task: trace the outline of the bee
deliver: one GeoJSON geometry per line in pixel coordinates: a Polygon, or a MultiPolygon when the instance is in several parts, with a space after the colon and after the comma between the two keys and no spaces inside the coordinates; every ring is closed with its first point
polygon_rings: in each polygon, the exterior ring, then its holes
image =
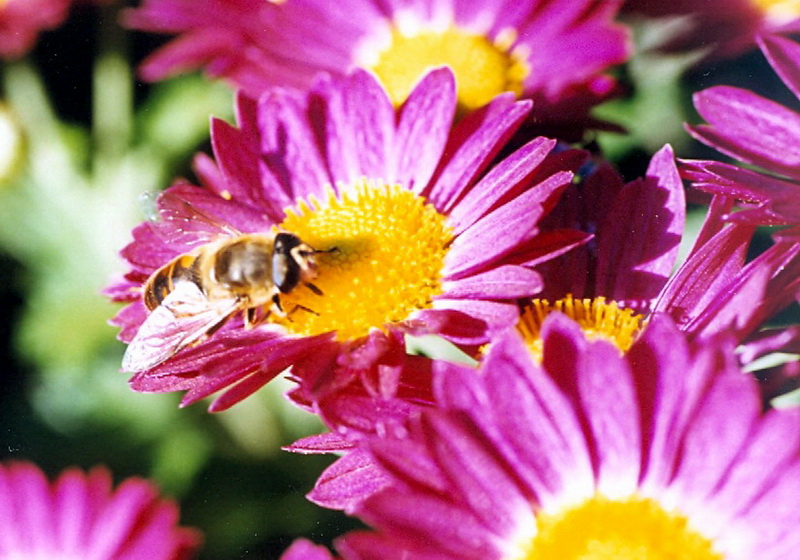
{"type": "Polygon", "coordinates": [[[287,315],[279,297],[303,286],[319,295],[323,294],[312,282],[317,276],[316,254],[335,250],[317,251],[290,232],[242,233],[215,220],[190,204],[163,193],[158,201],[171,212],[166,212],[168,220],[181,220],[181,224],[192,226],[176,229],[175,235],[193,234],[198,240],[208,235],[211,239],[187,253],[179,255],[153,273],[143,285],[142,297],[149,314],[130,343],[123,358],[122,370],[134,372],[149,369],[165,361],[186,347],[204,339],[223,326],[229,318],[242,311],[246,328],[258,324],[273,314],[283,317],[287,315]]]}

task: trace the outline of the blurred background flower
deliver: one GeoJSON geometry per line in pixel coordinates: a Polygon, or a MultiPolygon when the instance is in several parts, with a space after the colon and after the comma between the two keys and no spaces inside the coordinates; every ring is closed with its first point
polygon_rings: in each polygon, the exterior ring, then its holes
{"type": "Polygon", "coordinates": [[[4,519],[0,531],[0,554],[5,558],[26,559],[43,558],[77,558],[103,560],[120,559],[182,560],[195,557],[202,542],[202,535],[198,530],[177,526],[179,512],[176,503],[159,497],[157,489],[148,481],[130,477],[112,489],[112,477],[108,469],[98,466],[87,472],[74,468],[64,470],[54,482],[49,482],[41,470],[30,462],[11,461],[0,465],[0,510],[4,519]]]}

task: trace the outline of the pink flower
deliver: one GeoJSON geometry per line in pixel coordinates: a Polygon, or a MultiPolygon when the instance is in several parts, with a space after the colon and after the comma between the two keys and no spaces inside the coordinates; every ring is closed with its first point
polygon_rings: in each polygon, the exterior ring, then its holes
{"type": "Polygon", "coordinates": [[[62,24],[66,17],[72,0],[6,0],[0,4],[0,58],[13,59],[20,57],[32,48],[41,31],[55,28],[62,24]]]}
{"type": "Polygon", "coordinates": [[[673,18],[672,33],[663,46],[667,51],[704,50],[709,59],[732,58],[754,47],[758,34],[776,32],[797,32],[800,28],[800,6],[793,0],[674,0],[667,2],[648,0],[627,0],[622,11],[657,18],[673,18]]]}
{"type": "Polygon", "coordinates": [[[380,2],[373,0],[349,0],[340,4],[316,0],[293,0],[289,2],[196,0],[146,0],[140,8],[127,12],[126,23],[134,28],[178,35],[177,39],[150,57],[140,71],[146,80],[158,80],[174,72],[203,67],[213,76],[222,76],[254,96],[275,85],[308,89],[319,72],[340,76],[358,67],[373,71],[389,91],[393,102],[399,106],[426,70],[449,64],[457,76],[460,107],[470,110],[483,105],[501,92],[512,91],[519,97],[535,100],[531,121],[548,126],[545,132],[565,134],[568,130],[598,124],[587,115],[592,106],[618,92],[614,80],[602,72],[626,60],[630,50],[627,29],[613,21],[620,1],[579,0],[570,2],[492,0],[478,3],[456,0],[433,3],[421,0],[380,2]]]}
{"type": "Polygon", "coordinates": [[[87,473],[75,468],[64,471],[55,482],[49,482],[39,468],[28,462],[8,462],[0,465],[0,539],[0,556],[4,558],[26,559],[31,558],[102,560],[142,559],[155,560],[175,560],[193,557],[201,542],[201,535],[195,530],[177,526],[179,508],[171,501],[160,498],[154,486],[143,479],[129,478],[113,490],[111,474],[105,467],[95,467],[87,473]]]}
{"type": "Polygon", "coordinates": [[[315,545],[309,541],[304,539],[298,539],[281,555],[280,560],[334,560],[333,555],[325,547],[315,545]]]}
{"type": "Polygon", "coordinates": [[[544,359],[540,366],[515,332],[493,344],[479,372],[447,364],[438,365],[436,383],[439,408],[423,409],[405,427],[371,439],[366,447],[386,480],[384,488],[355,507],[355,514],[376,531],[348,533],[336,545],[345,560],[383,559],[606,558],[691,558],[695,560],[793,559],[800,543],[796,529],[800,514],[793,501],[800,489],[800,416],[796,410],[761,410],[758,389],[751,377],[742,374],[733,358],[731,341],[724,338],[691,345],[669,320],[659,316],[626,355],[604,341],[588,342],[577,324],[556,313],[544,325],[544,359]]]}
{"type": "MultiPolygon", "coordinates": [[[[667,146],[654,156],[644,179],[625,184],[609,165],[600,165],[591,170],[580,183],[569,188],[542,228],[573,228],[594,232],[594,240],[540,267],[546,287],[523,313],[522,326],[534,336],[548,310],[559,309],[580,320],[588,334],[614,341],[624,352],[655,313],[667,313],[690,338],[709,337],[725,331],[744,344],[740,356],[745,365],[763,354],[793,347],[797,343],[795,330],[760,331],[768,319],[791,304],[800,292],[800,236],[788,230],[774,234],[774,243],[755,258],[747,258],[755,227],[736,217],[747,211],[730,214],[733,200],[722,194],[712,202],[699,237],[685,261],[676,267],[677,252],[684,228],[685,204],[683,188],[671,150],[667,146]]],[[[724,195],[732,192],[715,189],[724,195]]]]}
{"type": "MultiPolygon", "coordinates": [[[[687,127],[695,138],[729,156],[756,167],[763,171],[751,170],[720,162],[691,160],[683,162],[682,174],[698,189],[735,198],[744,202],[743,209],[725,216],[730,221],[754,224],[779,225],[800,225],[800,114],[775,102],[743,89],[727,86],[717,86],[702,91],[694,95],[695,107],[708,124],[687,127]]],[[[759,39],[762,50],[777,73],[796,96],[800,99],[800,45],[792,40],[777,36],[765,36],[759,39]]]]}
{"type": "Polygon", "coordinates": [[[192,403],[222,388],[228,389],[211,407],[219,411],[249,395],[288,367],[301,383],[299,399],[311,403],[344,388],[353,394],[430,401],[429,368],[424,358],[406,356],[404,334],[436,333],[460,345],[482,344],[517,320],[517,299],[541,290],[540,276],[529,268],[586,241],[586,234],[567,230],[538,235],[537,225],[572,178],[561,157],[549,155],[556,143],[540,136],[493,165],[496,155],[526,117],[530,101],[517,102],[507,93],[451,127],[456,107],[454,79],[448,69],[428,73],[398,110],[374,78],[362,70],[345,79],[323,80],[306,95],[278,88],[255,102],[241,96],[238,105],[239,129],[217,120],[212,123],[212,140],[217,162],[201,156],[196,163],[205,188],[178,183],[160,198],[161,222],[147,222],[134,229],[134,241],[122,251],[132,270],[108,291],[116,300],[131,302],[116,318],[122,340],[130,343],[125,366],[136,372],[131,382],[134,389],[144,391],[188,390],[182,404],[192,403]],[[183,253],[194,264],[203,253],[246,232],[269,236],[276,227],[305,241],[317,260],[313,289],[298,281],[291,291],[276,295],[288,317],[274,311],[274,299],[252,305],[255,327],[243,328],[240,298],[207,296],[208,282],[194,279],[149,313],[142,298],[143,283],[183,253]]]}

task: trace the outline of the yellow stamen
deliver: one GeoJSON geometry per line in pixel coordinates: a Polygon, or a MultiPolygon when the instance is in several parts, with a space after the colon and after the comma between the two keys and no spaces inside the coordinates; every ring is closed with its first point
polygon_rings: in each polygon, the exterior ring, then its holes
{"type": "Polygon", "coordinates": [[[587,338],[591,340],[602,339],[611,342],[623,353],[629,349],[644,326],[644,317],[627,308],[620,308],[616,302],[607,303],[604,297],[575,300],[570,294],[565,297],[552,303],[545,299],[534,299],[524,308],[517,326],[535,357],[541,359],[543,347],[540,333],[542,324],[546,316],[553,311],[560,311],[575,320],[582,328],[587,338]]]}
{"type": "Polygon", "coordinates": [[[520,553],[512,556],[514,560],[648,560],[673,560],[680,559],[703,560],[722,560],[723,556],[713,550],[712,542],[694,530],[683,515],[667,511],[654,500],[634,497],[621,501],[595,497],[574,508],[554,514],[542,514],[536,517],[536,537],[520,546],[520,553]]]}
{"type": "Polygon", "coordinates": [[[285,319],[274,319],[293,333],[308,336],[335,330],[339,341],[353,340],[366,335],[373,329],[384,329],[386,325],[403,321],[416,311],[431,307],[434,296],[442,292],[441,274],[452,233],[443,216],[423,198],[398,185],[386,185],[379,181],[363,179],[349,188],[341,187],[339,197],[329,188],[324,202],[312,198],[287,211],[280,228],[293,233],[316,250],[337,250],[316,255],[320,274],[314,283],[324,295],[318,295],[305,288],[299,288],[281,298],[284,309],[291,314],[285,319]]]}
{"type": "Polygon", "coordinates": [[[401,104],[424,73],[433,67],[449,65],[455,74],[458,92],[459,107],[463,110],[471,110],[483,106],[498,94],[509,91],[518,95],[522,93],[524,79],[529,75],[529,69],[523,49],[512,49],[517,33],[512,29],[501,31],[493,44],[487,37],[451,27],[443,31],[423,30],[408,34],[395,27],[392,31],[390,45],[379,54],[377,62],[367,65],[382,81],[395,105],[401,104]]]}
{"type": "Polygon", "coordinates": [[[778,24],[786,23],[800,16],[800,0],[752,0],[753,4],[764,13],[765,17],[773,23],[778,24]]]}

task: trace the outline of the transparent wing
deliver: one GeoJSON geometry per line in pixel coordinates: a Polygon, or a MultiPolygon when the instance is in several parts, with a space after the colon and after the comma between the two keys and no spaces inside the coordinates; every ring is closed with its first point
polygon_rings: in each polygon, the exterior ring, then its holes
{"type": "Polygon", "coordinates": [[[163,362],[185,347],[200,339],[204,335],[224,321],[239,308],[238,299],[232,298],[210,302],[194,282],[180,282],[171,293],[150,313],[129,345],[123,358],[122,369],[129,372],[137,372],[149,369],[163,362]]]}
{"type": "Polygon", "coordinates": [[[170,244],[176,244],[184,248],[211,241],[223,236],[234,237],[242,235],[240,231],[222,220],[204,211],[172,191],[166,191],[159,194],[147,192],[140,195],[140,203],[150,226],[156,234],[170,244]]]}

